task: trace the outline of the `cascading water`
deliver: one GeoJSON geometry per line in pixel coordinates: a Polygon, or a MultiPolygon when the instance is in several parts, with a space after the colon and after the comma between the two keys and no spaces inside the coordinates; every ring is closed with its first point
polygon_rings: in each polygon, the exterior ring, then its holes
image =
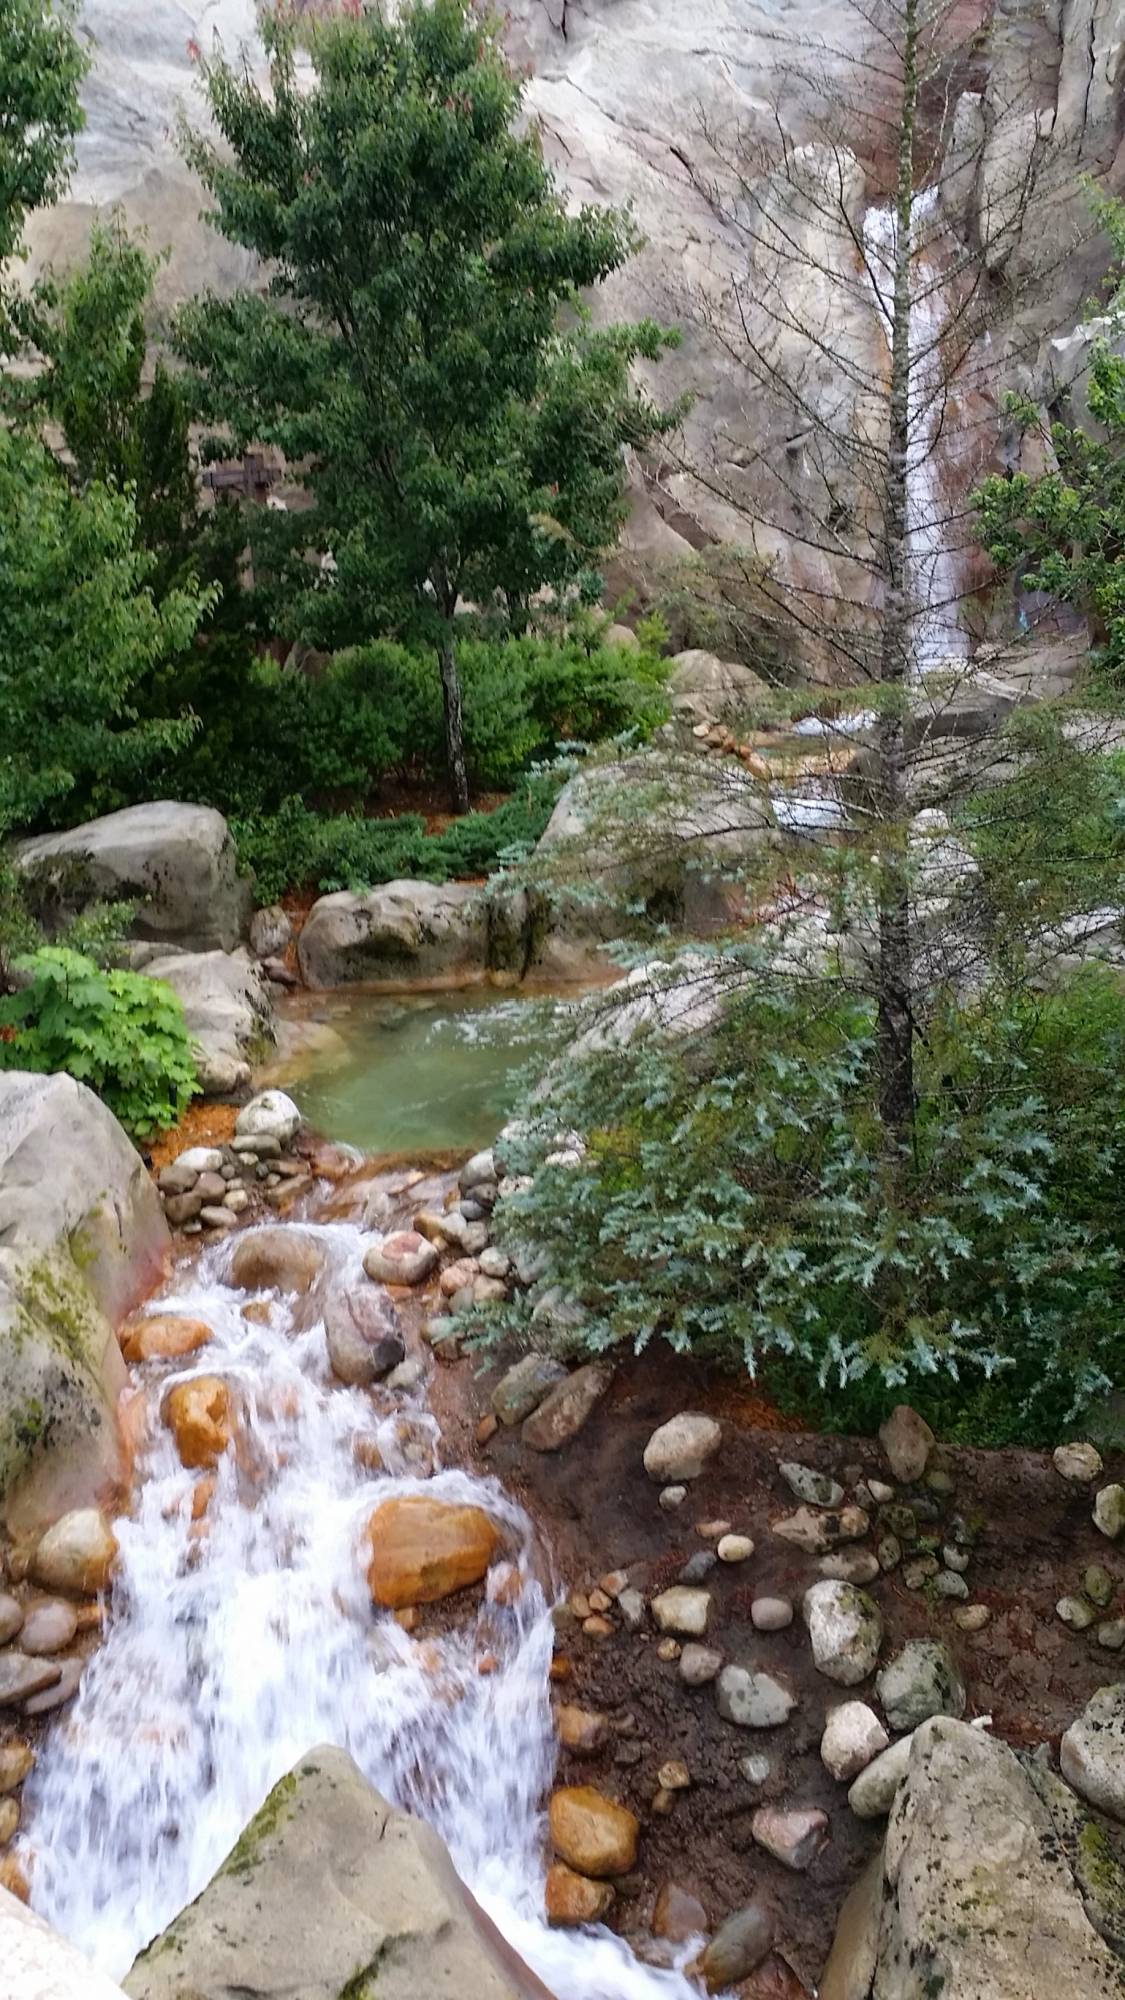
{"type": "MultiPolygon", "coordinates": [[[[968,658],[968,638],[958,613],[959,585],[956,559],[948,534],[948,508],[942,497],[938,445],[943,413],[941,337],[949,314],[938,261],[931,253],[924,234],[938,203],[937,188],[918,191],[912,202],[912,226],[915,244],[911,282],[909,433],[906,476],[907,535],[914,610],[911,650],[914,672],[919,676],[968,658]]],[[[890,341],[897,241],[897,214],[893,207],[870,208],[864,221],[864,239],[878,312],[890,341]]]]}
{"type": "MultiPolygon", "coordinates": [[[[697,1990],[678,1971],[647,1968],[608,1930],[550,1931],[543,1920],[542,1801],[553,1771],[555,1741],[547,1689],[553,1630],[528,1519],[496,1483],[451,1470],[424,1477],[439,1448],[437,1425],[421,1401],[378,1420],[366,1395],[332,1381],[321,1320],[301,1315],[301,1302],[264,1293],[269,1315],[260,1325],[242,1317],[250,1296],[222,1282],[230,1246],[207,1249],[184,1287],[161,1300],[159,1309],[207,1321],[214,1340],[173,1373],[156,1369],[132,1512],[116,1524],[121,1558],[105,1640],[88,1667],[77,1702],[46,1743],[24,1804],[35,1854],[34,1905],[113,1976],[204,1887],[274,1783],[311,1747],[327,1740],[347,1749],[381,1791],[432,1821],[448,1843],[458,1870],[503,1933],[560,2000],[693,2000],[697,1990]],[[360,1555],[361,1526],[378,1500],[413,1490],[485,1506],[504,1526],[524,1585],[513,1605],[484,1600],[457,1630],[420,1647],[387,1615],[373,1614],[360,1555]],[[197,1475],[184,1469],[155,1408],[168,1383],[219,1372],[239,1402],[239,1447],[221,1459],[204,1521],[191,1520],[197,1475]],[[374,1435],[385,1470],[375,1475],[356,1463],[356,1437],[374,1435]],[[487,1650],[497,1669],[482,1677],[478,1663],[487,1650]]],[[[349,1224],[304,1224],[324,1247],[334,1285],[365,1285],[360,1256],[371,1239],[349,1224]]]]}

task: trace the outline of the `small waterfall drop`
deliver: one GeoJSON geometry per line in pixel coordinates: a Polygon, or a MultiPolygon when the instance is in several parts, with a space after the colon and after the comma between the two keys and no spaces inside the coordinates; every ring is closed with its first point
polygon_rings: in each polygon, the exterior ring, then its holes
{"type": "MultiPolygon", "coordinates": [[[[912,271],[910,331],[911,372],[907,466],[907,533],[914,611],[911,652],[914,675],[922,675],[968,658],[968,637],[960,620],[958,567],[948,534],[948,506],[941,493],[939,439],[943,416],[941,337],[949,314],[939,266],[923,241],[915,250],[912,271]]],[[[893,205],[869,209],[864,222],[865,248],[870,268],[878,275],[874,291],[877,309],[889,344],[897,241],[897,216],[893,205]]],[[[915,236],[933,216],[938,202],[938,188],[928,188],[913,196],[912,219],[915,236]]]]}
{"type": "MultiPolygon", "coordinates": [[[[49,1736],[25,1794],[25,1822],[34,1850],[34,1906],[110,1975],[122,1977],[138,1951],[204,1888],[274,1783],[311,1747],[326,1740],[347,1749],[377,1788],[437,1826],[461,1875],[506,1938],[560,2000],[697,2000],[682,1972],[647,1967],[608,1929],[549,1930],[543,1916],[543,1808],[557,1752],[547,1684],[554,1635],[529,1521],[496,1481],[418,1464],[439,1453],[438,1427],[420,1397],[379,1420],[368,1397],[330,1377],[322,1323],[303,1301],[256,1294],[270,1309],[263,1324],[241,1314],[250,1296],[223,1283],[230,1244],[208,1248],[179,1288],[150,1307],[207,1321],[214,1339],[173,1371],[146,1370],[149,1410],[131,1512],[115,1524],[121,1552],[109,1623],[74,1704],[49,1736]],[[514,1605],[479,1600],[453,1630],[419,1644],[370,1604],[359,1546],[364,1520],[380,1499],[414,1491],[485,1506],[503,1524],[523,1582],[514,1605]],[[196,1474],[184,1469],[157,1409],[168,1383],[217,1372],[230,1383],[240,1409],[239,1449],[223,1455],[205,1520],[191,1520],[196,1474]],[[355,1462],[355,1440],[374,1435],[385,1469],[375,1474],[355,1462]],[[486,1650],[497,1660],[492,1674],[478,1671],[486,1650]]],[[[371,1240],[350,1224],[302,1224],[325,1246],[334,1284],[366,1284],[360,1257],[371,1240]]]]}

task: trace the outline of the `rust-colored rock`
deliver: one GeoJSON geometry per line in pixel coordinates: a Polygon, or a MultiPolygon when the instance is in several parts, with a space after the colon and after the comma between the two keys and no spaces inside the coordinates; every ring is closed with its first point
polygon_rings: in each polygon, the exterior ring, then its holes
{"type": "Polygon", "coordinates": [[[556,1711],[556,1726],[561,1746],[577,1755],[592,1755],[602,1749],[609,1740],[610,1730],[608,1717],[572,1704],[561,1704],[556,1711]]]}
{"type": "Polygon", "coordinates": [[[557,1855],[579,1873],[597,1878],[626,1874],[634,1867],[640,1825],[632,1812],[610,1800],[590,1786],[560,1788],[551,1797],[548,1810],[550,1836],[557,1855]]]}
{"type": "Polygon", "coordinates": [[[605,1917],[614,1900],[615,1893],[610,1883],[591,1879],[556,1861],[547,1871],[545,1904],[548,1923],[553,1927],[568,1927],[598,1922],[605,1917]]]}
{"type": "Polygon", "coordinates": [[[212,1340],[212,1329],[204,1322],[181,1315],[167,1314],[153,1316],[131,1323],[122,1329],[120,1340],[124,1360],[134,1364],[156,1359],[178,1358],[196,1351],[212,1340]]]}
{"type": "Polygon", "coordinates": [[[222,1377],[199,1376],[173,1386],[164,1397],[161,1412],[163,1421],[173,1433],[180,1458],[185,1467],[211,1470],[233,1439],[234,1413],[230,1389],[222,1377]]]}
{"type": "Polygon", "coordinates": [[[389,1609],[437,1601],[482,1580],[500,1543],[500,1532],[492,1518],[479,1507],[452,1504],[424,1496],[410,1496],[384,1501],[369,1517],[366,1532],[372,1555],[366,1576],[374,1603],[389,1609]]]}

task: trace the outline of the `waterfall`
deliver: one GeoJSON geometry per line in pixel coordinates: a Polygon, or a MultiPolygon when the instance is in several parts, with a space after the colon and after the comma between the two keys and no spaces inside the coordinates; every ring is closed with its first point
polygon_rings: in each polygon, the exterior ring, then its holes
{"type": "MultiPolygon", "coordinates": [[[[380,1791],[432,1821],[448,1844],[459,1872],[498,1927],[560,2000],[693,2000],[697,1990],[677,1971],[645,1967],[609,1930],[550,1931],[543,1918],[543,1806],[556,1752],[547,1681],[554,1633],[529,1521],[497,1482],[450,1469],[420,1478],[417,1454],[438,1456],[439,1430],[420,1396],[379,1420],[367,1395],[333,1382],[321,1323],[304,1301],[267,1294],[269,1321],[252,1324],[241,1313],[250,1296],[223,1283],[230,1244],[207,1248],[189,1278],[152,1308],[207,1321],[214,1340],[170,1374],[158,1364],[147,1372],[149,1418],[130,1512],[114,1525],[121,1549],[110,1620],[72,1708],[47,1739],[25,1795],[25,1822],[35,1851],[34,1906],[110,1975],[122,1977],[138,1951],[204,1888],[274,1783],[311,1747],[325,1740],[346,1748],[380,1791]],[[370,1602],[359,1549],[363,1523],[379,1500],[413,1490],[486,1507],[503,1525],[524,1579],[515,1605],[474,1604],[457,1630],[419,1646],[370,1602]],[[156,1408],[167,1383],[217,1372],[230,1383],[240,1408],[240,1450],[223,1455],[205,1523],[192,1524],[193,1473],[184,1469],[156,1408]],[[374,1474],[355,1463],[355,1438],[374,1434],[385,1470],[374,1474]],[[482,1677],[477,1664],[485,1650],[496,1656],[497,1671],[482,1677]]],[[[337,1285],[367,1285],[360,1259],[371,1238],[344,1224],[302,1224],[324,1245],[337,1285]]]]}
{"type": "MultiPolygon", "coordinates": [[[[911,655],[915,678],[967,658],[969,645],[958,611],[959,585],[956,559],[949,542],[940,479],[939,429],[943,410],[940,340],[948,315],[939,266],[923,242],[915,250],[912,266],[910,329],[911,374],[906,489],[908,561],[914,610],[911,655]]],[[[864,221],[864,242],[869,265],[879,278],[874,290],[877,309],[889,343],[897,240],[897,214],[892,206],[869,209],[864,221]]],[[[918,226],[934,215],[939,191],[931,187],[916,194],[911,209],[916,242],[918,226]]]]}

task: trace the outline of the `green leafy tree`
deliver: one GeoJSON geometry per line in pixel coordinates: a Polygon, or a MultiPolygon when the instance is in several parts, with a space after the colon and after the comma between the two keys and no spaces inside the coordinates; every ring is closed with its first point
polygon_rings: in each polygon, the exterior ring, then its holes
{"type": "MultiPolygon", "coordinates": [[[[73,140],[83,123],[78,91],[87,66],[76,36],[77,0],[5,0],[0,12],[0,270],[20,252],[23,221],[31,210],[57,199],[66,186],[72,159],[73,140]]],[[[11,352],[20,342],[21,302],[8,281],[0,276],[0,355],[11,352]]]]}
{"type": "Polygon", "coordinates": [[[68,798],[78,790],[91,802],[140,770],[168,746],[185,740],[194,726],[190,718],[140,719],[134,706],[137,686],[169,657],[186,648],[210,599],[193,581],[156,601],[148,584],[153,561],[138,544],[135,507],[130,496],[94,481],[80,494],[71,490],[48,450],[36,440],[0,430],[0,711],[5,719],[0,755],[0,830],[66,814],[68,798]]]}
{"type": "Polygon", "coordinates": [[[312,512],[259,515],[253,532],[257,564],[276,579],[285,630],[321,646],[361,643],[388,631],[434,649],[440,671],[449,777],[458,808],[469,803],[454,622],[459,600],[505,605],[518,628],[536,591],[579,589],[624,516],[622,452],[672,421],[629,382],[634,359],[656,359],[669,337],[650,322],[595,330],[578,297],[618,268],[634,248],[633,228],[622,214],[590,207],[569,215],[543,161],[535,130],[517,130],[522,88],[505,61],[496,31],[460,0],[408,5],[393,23],[372,12],[310,23],[265,16],[269,90],[219,55],[201,65],[219,142],[187,132],[184,146],[214,203],[212,221],[227,238],[259,254],[271,273],[268,295],[198,300],[180,317],[179,350],[198,372],[200,410],[222,430],[222,449],[277,445],[307,486],[312,512]],[[306,41],[313,78],[298,74],[299,34],[306,41]]]}

